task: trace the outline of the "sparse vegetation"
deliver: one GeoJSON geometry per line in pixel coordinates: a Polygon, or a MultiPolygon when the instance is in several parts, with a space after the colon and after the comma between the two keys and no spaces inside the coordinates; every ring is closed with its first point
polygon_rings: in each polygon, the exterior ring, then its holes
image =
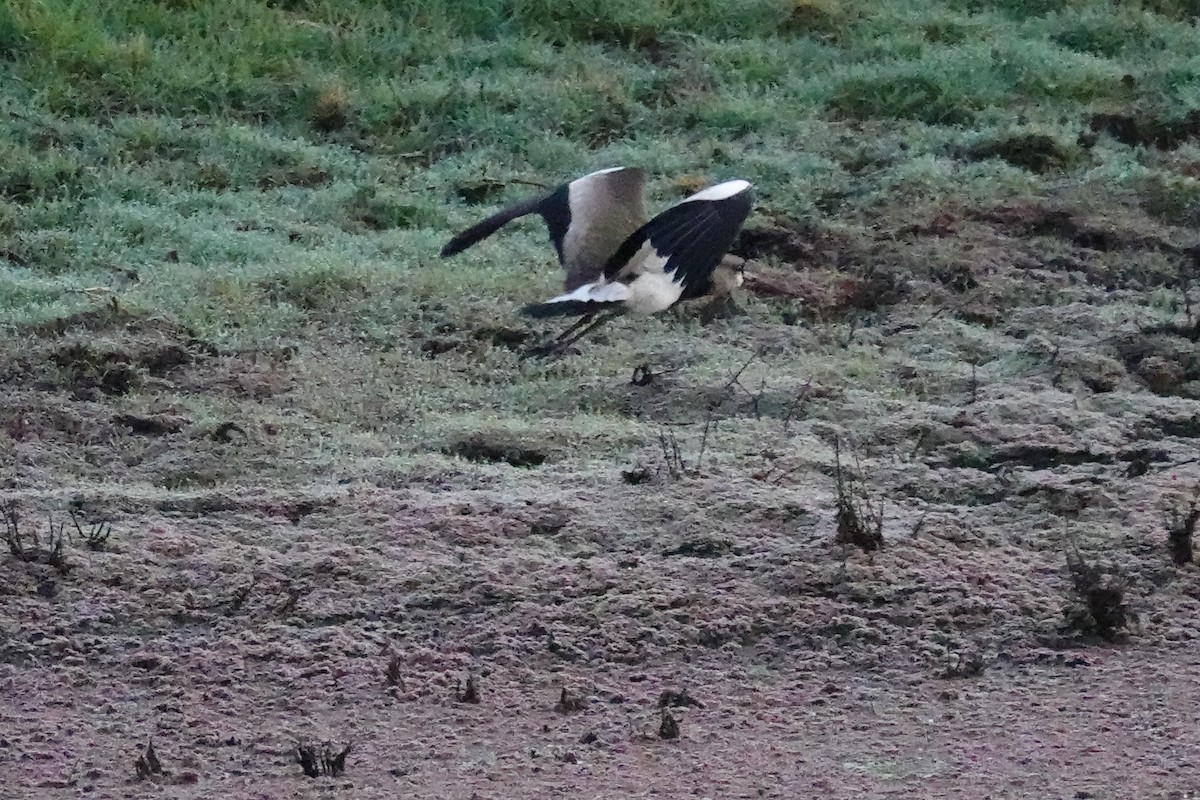
{"type": "Polygon", "coordinates": [[[661,712],[660,725],[658,731],[658,735],[660,739],[667,740],[679,738],[680,734],[680,728],[678,720],[664,707],[661,712]]]}
{"type": "Polygon", "coordinates": [[[82,528],[79,515],[74,509],[70,509],[69,513],[72,524],[81,542],[90,550],[98,552],[105,550],[108,546],[112,531],[111,521],[104,520],[88,523],[88,528],[86,532],[82,528]]]}
{"type": "Polygon", "coordinates": [[[389,659],[385,674],[386,685],[390,690],[399,691],[404,691],[405,687],[402,672],[400,655],[394,651],[389,659]]]}
{"type": "Polygon", "coordinates": [[[135,762],[135,775],[138,781],[149,779],[153,776],[164,774],[164,769],[155,751],[152,740],[147,742],[146,748],[140,752],[135,762]]]}
{"type": "Polygon", "coordinates": [[[336,778],[344,773],[346,768],[346,760],[351,751],[351,743],[347,744],[339,750],[334,750],[332,743],[326,742],[319,751],[316,746],[308,744],[300,744],[295,747],[296,761],[301,767],[305,775],[311,778],[316,778],[324,776],[336,778]]]}
{"type": "Polygon", "coordinates": [[[1074,590],[1081,603],[1068,606],[1064,611],[1067,626],[1070,630],[1087,635],[1095,635],[1107,640],[1114,640],[1123,635],[1131,616],[1125,600],[1125,586],[1120,577],[1112,572],[1088,562],[1072,538],[1065,549],[1068,569],[1074,590]]]}
{"type": "Polygon", "coordinates": [[[1194,500],[1184,506],[1175,509],[1168,513],[1166,523],[1169,547],[1173,561],[1178,565],[1190,563],[1194,560],[1194,537],[1197,524],[1200,520],[1200,501],[1194,500]]]}
{"type": "Polygon", "coordinates": [[[11,555],[21,561],[29,563],[43,563],[53,567],[58,574],[66,575],[74,568],[69,561],[65,549],[69,538],[63,521],[56,524],[52,515],[47,518],[46,531],[39,535],[37,525],[26,525],[22,528],[22,515],[11,500],[0,502],[0,516],[4,518],[5,529],[4,538],[11,555]]]}
{"type": "MultiPolygon", "coordinates": [[[[836,505],[836,543],[846,546],[855,546],[868,554],[883,547],[883,508],[872,503],[870,496],[861,478],[849,475],[842,467],[840,436],[834,442],[836,505]]],[[[861,464],[856,462],[856,470],[861,476],[861,464]]]]}

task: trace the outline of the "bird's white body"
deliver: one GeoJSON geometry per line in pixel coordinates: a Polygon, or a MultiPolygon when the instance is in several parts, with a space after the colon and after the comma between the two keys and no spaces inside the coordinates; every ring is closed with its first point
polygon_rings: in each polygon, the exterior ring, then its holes
{"type": "Polygon", "coordinates": [[[574,301],[602,303],[622,302],[630,311],[640,314],[652,314],[665,310],[678,301],[683,291],[683,285],[675,280],[675,273],[664,271],[667,259],[657,255],[647,242],[636,257],[638,263],[630,269],[634,273],[629,281],[609,281],[603,278],[551,299],[547,303],[574,301]]]}

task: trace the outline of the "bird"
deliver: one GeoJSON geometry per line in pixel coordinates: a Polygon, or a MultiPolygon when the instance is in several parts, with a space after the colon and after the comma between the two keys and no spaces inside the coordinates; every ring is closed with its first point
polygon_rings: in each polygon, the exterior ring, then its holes
{"type": "Polygon", "coordinates": [[[749,182],[738,178],[698,191],[649,220],[643,206],[645,171],[635,167],[610,167],[566,182],[544,195],[523,199],[456,235],[441,250],[442,257],[452,256],[483,240],[513,220],[533,213],[542,216],[564,274],[563,294],[541,303],[527,305],[522,312],[531,317],[580,316],[579,320],[549,344],[531,350],[530,355],[560,354],[600,325],[625,311],[650,315],[692,298],[728,295],[745,280],[745,261],[727,253],[751,209],[752,188],[749,182]]]}

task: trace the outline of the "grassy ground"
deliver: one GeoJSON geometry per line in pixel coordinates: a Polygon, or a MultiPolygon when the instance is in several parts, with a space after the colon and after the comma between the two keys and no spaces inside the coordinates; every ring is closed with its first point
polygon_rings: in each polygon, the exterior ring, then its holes
{"type": "MultiPolygon", "coordinates": [[[[25,610],[0,622],[0,657],[21,687],[49,657],[31,631],[135,630],[145,649],[169,646],[180,665],[195,657],[181,631],[202,630],[212,651],[244,646],[208,609],[262,579],[300,592],[274,621],[242,620],[265,637],[344,622],[347,636],[390,642],[417,668],[416,643],[440,654],[436,670],[487,669],[520,685],[494,630],[524,629],[532,609],[561,606],[552,628],[586,652],[575,663],[685,665],[692,651],[782,669],[800,642],[821,655],[805,669],[905,669],[930,677],[1032,660],[1096,634],[1097,621],[1077,609],[1062,550],[1068,538],[1123,583],[1145,647],[1196,639],[1197,575],[1169,557],[1166,521],[1195,501],[1200,378],[1196,282],[1200,241],[1200,63],[1193,2],[746,0],[735,15],[717,0],[272,2],[14,0],[0,8],[0,439],[6,493],[30,524],[75,502],[88,516],[113,518],[117,538],[62,577],[50,565],[7,561],[4,589],[25,610]],[[735,251],[759,260],[786,290],[742,296],[735,306],[619,321],[576,356],[552,365],[518,360],[530,334],[516,309],[561,285],[542,227],[524,222],[447,262],[436,253],[453,233],[534,189],[617,163],[645,167],[655,208],[706,184],[741,176],[755,183],[757,206],[735,251]],[[885,551],[846,562],[837,544],[836,450],[883,514],[885,551]],[[710,598],[679,591],[698,573],[723,589],[710,598]],[[620,638],[650,608],[657,634],[620,638]],[[559,576],[595,570],[565,602],[559,576]],[[95,622],[92,603],[122,609],[114,622],[95,622]],[[641,362],[656,374],[645,388],[628,381],[641,362]],[[940,583],[964,595],[946,617],[940,583]],[[467,644],[428,642],[453,627],[467,644]]],[[[138,717],[120,735],[167,730],[186,749],[186,728],[138,717]]],[[[129,668],[123,654],[83,659],[120,684],[129,668]]],[[[278,692],[277,678],[255,674],[246,684],[278,692]]]]}

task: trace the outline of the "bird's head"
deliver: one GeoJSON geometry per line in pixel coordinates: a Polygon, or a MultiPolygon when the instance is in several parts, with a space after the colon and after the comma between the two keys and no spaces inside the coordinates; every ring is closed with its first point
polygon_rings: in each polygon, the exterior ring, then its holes
{"type": "Polygon", "coordinates": [[[747,266],[750,262],[746,259],[733,255],[727,254],[723,259],[722,265],[728,268],[730,274],[736,287],[742,287],[747,278],[754,280],[755,276],[752,271],[747,270],[747,266]]]}

